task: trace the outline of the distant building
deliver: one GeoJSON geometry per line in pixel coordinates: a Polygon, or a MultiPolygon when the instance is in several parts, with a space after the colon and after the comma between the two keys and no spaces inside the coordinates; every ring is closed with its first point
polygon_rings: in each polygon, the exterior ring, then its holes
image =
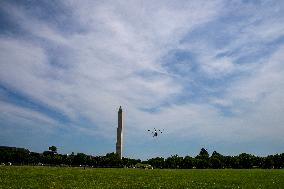
{"type": "Polygon", "coordinates": [[[118,120],[117,135],[116,149],[116,153],[118,154],[120,159],[122,158],[123,142],[123,112],[121,106],[119,107],[118,116],[118,120]]]}

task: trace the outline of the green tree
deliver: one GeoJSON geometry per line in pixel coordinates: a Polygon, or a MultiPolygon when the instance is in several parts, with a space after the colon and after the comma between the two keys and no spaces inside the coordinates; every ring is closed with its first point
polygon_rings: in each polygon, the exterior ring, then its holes
{"type": "Polygon", "coordinates": [[[224,167],[224,156],[219,153],[215,151],[214,151],[211,156],[209,161],[210,167],[215,169],[219,169],[224,167]]]}
{"type": "Polygon", "coordinates": [[[282,168],[283,162],[281,160],[281,155],[277,154],[273,156],[274,168],[277,169],[282,168]]]}
{"type": "Polygon", "coordinates": [[[86,165],[87,155],[83,153],[77,153],[74,157],[73,164],[76,165],[86,165]]]}
{"type": "Polygon", "coordinates": [[[29,163],[36,165],[37,164],[41,161],[41,154],[34,152],[30,152],[29,157],[29,161],[28,159],[29,163]]]}
{"type": "Polygon", "coordinates": [[[194,163],[196,168],[202,169],[207,168],[209,168],[209,154],[205,148],[202,148],[199,154],[199,155],[196,156],[195,159],[194,163]]]}
{"type": "Polygon", "coordinates": [[[56,153],[57,153],[57,147],[55,146],[50,146],[49,149],[51,152],[56,153]]]}
{"type": "Polygon", "coordinates": [[[211,158],[210,157],[209,164],[210,162],[210,167],[214,169],[219,169],[223,168],[223,164],[222,164],[221,160],[215,157],[211,158]]]}
{"type": "Polygon", "coordinates": [[[243,153],[238,156],[240,168],[244,168],[247,169],[252,168],[253,164],[253,156],[249,154],[243,153]]]}
{"type": "Polygon", "coordinates": [[[192,169],[193,167],[193,161],[194,161],[192,157],[188,156],[185,156],[183,160],[183,167],[182,168],[188,169],[192,169]]]}
{"type": "Polygon", "coordinates": [[[265,169],[269,168],[273,168],[274,166],[273,155],[268,155],[270,156],[265,157],[262,165],[262,168],[267,168],[265,169]]]}
{"type": "Polygon", "coordinates": [[[155,168],[163,168],[164,166],[165,161],[164,158],[160,157],[155,157],[157,158],[152,158],[147,161],[148,163],[149,164],[155,168]]]}
{"type": "Polygon", "coordinates": [[[109,167],[121,167],[122,165],[122,160],[120,159],[118,154],[113,152],[111,153],[107,153],[105,157],[104,155],[104,161],[106,166],[109,167]]]}
{"type": "Polygon", "coordinates": [[[182,168],[183,162],[183,157],[179,157],[178,155],[173,155],[175,156],[168,157],[165,161],[165,166],[168,168],[174,168],[174,169],[178,168],[182,168]]]}
{"type": "Polygon", "coordinates": [[[219,158],[217,159],[222,159],[224,156],[221,154],[215,151],[214,150],[211,156],[212,157],[219,158]]]}

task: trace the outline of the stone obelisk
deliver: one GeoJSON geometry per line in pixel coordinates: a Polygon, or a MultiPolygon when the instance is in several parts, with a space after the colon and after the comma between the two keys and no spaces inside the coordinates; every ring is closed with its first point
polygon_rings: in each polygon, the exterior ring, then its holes
{"type": "Polygon", "coordinates": [[[116,149],[116,153],[118,154],[120,159],[122,158],[123,140],[123,114],[121,106],[119,107],[118,116],[118,120],[117,135],[116,149]]]}

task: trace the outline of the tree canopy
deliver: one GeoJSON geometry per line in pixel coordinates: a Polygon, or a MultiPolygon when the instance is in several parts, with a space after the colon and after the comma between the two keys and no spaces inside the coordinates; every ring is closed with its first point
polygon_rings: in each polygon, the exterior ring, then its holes
{"type": "Polygon", "coordinates": [[[196,157],[187,156],[183,157],[176,155],[171,156],[167,158],[159,157],[152,158],[142,162],[138,159],[124,158],[120,159],[116,152],[108,153],[104,156],[94,156],[81,153],[71,153],[71,155],[65,154],[58,154],[55,146],[49,147],[49,151],[44,151],[43,153],[31,152],[29,150],[22,148],[0,146],[0,163],[3,164],[30,165],[51,165],[72,166],[105,167],[135,167],[138,163],[146,165],[150,165],[154,168],[187,169],[197,168],[200,169],[211,168],[215,169],[232,168],[240,169],[261,168],[267,169],[272,168],[279,169],[284,167],[284,153],[280,154],[270,155],[266,157],[260,157],[245,153],[242,153],[237,156],[225,156],[215,151],[210,156],[208,152],[205,148],[202,148],[196,157]]]}

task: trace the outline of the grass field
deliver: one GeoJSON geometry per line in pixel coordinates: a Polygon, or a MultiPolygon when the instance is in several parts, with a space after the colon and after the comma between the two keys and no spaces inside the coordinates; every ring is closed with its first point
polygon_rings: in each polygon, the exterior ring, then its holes
{"type": "Polygon", "coordinates": [[[263,170],[259,169],[243,170],[232,170],[228,169],[218,170],[199,170],[195,169],[189,170],[174,170],[166,169],[162,170],[156,169],[152,170],[134,169],[105,169],[89,168],[85,170],[82,168],[39,167],[25,166],[20,167],[14,166],[2,166],[0,169],[0,188],[284,188],[284,170],[263,170]]]}

